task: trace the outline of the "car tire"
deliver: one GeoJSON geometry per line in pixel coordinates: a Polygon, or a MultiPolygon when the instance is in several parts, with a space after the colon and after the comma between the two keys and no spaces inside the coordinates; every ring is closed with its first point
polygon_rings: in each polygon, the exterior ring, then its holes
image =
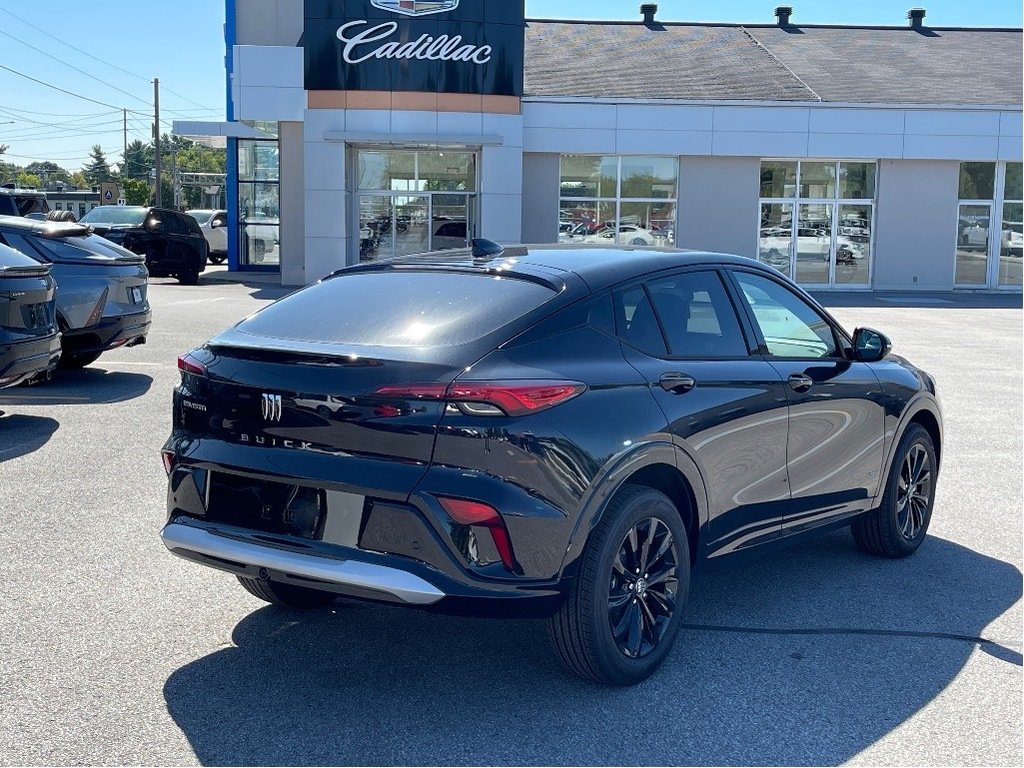
{"type": "MultiPolygon", "coordinates": [[[[178,273],[178,280],[180,284],[190,286],[198,285],[200,271],[198,265],[194,265],[187,267],[178,273]]],[[[189,262],[195,262],[197,258],[194,251],[187,260],[189,262]]]]}
{"type": "Polygon", "coordinates": [[[239,583],[252,595],[269,603],[292,608],[305,609],[324,607],[334,602],[337,597],[334,593],[261,579],[237,576],[239,583]]]}
{"type": "Polygon", "coordinates": [[[913,554],[923,542],[928,529],[934,504],[937,467],[935,447],[929,432],[917,423],[908,427],[900,441],[886,485],[882,501],[878,508],[860,517],[850,525],[856,545],[866,553],[889,558],[901,558],[913,554]]]}
{"type": "Polygon", "coordinates": [[[88,366],[97,360],[103,352],[100,351],[82,353],[62,352],[58,362],[58,367],[65,370],[79,369],[88,366]]]}
{"type": "Polygon", "coordinates": [[[218,265],[224,262],[226,258],[226,255],[220,254],[210,254],[208,257],[209,262],[212,264],[218,265]]]}
{"type": "Polygon", "coordinates": [[[631,245],[638,246],[645,246],[647,245],[646,241],[642,238],[633,238],[631,241],[631,245]]]}
{"type": "Polygon", "coordinates": [[[255,259],[256,263],[263,263],[267,249],[266,244],[262,239],[256,239],[254,243],[255,259]]]}
{"type": "Polygon", "coordinates": [[[686,530],[675,506],[663,493],[647,487],[626,485],[615,494],[598,526],[593,531],[579,560],[579,571],[557,613],[548,619],[548,633],[556,652],[568,670],[584,678],[607,684],[632,685],[652,674],[670,652],[681,623],[690,581],[690,560],[686,530]],[[644,577],[661,580],[648,588],[644,577]],[[658,548],[651,553],[651,543],[658,548]]]}

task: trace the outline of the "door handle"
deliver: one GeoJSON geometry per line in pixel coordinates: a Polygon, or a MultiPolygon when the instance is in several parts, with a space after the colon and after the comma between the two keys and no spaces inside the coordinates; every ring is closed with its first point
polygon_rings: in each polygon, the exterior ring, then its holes
{"type": "Polygon", "coordinates": [[[796,392],[807,392],[813,386],[814,382],[809,376],[802,374],[791,374],[788,379],[789,386],[796,392]]]}
{"type": "Polygon", "coordinates": [[[696,380],[688,374],[675,372],[670,372],[662,375],[659,380],[659,385],[666,391],[675,394],[682,394],[688,392],[696,387],[696,380]]]}

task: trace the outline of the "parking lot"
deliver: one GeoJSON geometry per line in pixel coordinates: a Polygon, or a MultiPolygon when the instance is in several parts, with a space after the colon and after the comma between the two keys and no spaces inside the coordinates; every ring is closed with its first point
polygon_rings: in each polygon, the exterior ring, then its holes
{"type": "Polygon", "coordinates": [[[109,352],[93,365],[40,386],[0,392],[0,495],[4,520],[0,543],[0,764],[538,764],[738,764],[1019,765],[1022,761],[1022,315],[1020,298],[823,296],[847,329],[866,324],[891,334],[895,350],[935,375],[945,413],[946,444],[930,538],[913,558],[890,562],[861,555],[845,530],[815,541],[705,568],[695,577],[685,627],[668,662],[651,680],[628,690],[591,686],[564,673],[547,646],[542,622],[467,619],[340,601],[332,609],[305,613],[269,607],[244,592],[232,577],[170,556],[157,538],[164,517],[166,480],[158,452],[169,430],[176,356],[285,292],[277,287],[210,282],[192,288],[154,279],[150,291],[154,321],[148,345],[109,352]]]}

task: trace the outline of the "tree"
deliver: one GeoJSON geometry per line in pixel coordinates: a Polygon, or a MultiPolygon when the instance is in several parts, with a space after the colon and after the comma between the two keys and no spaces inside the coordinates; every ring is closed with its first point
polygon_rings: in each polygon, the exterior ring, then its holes
{"type": "Polygon", "coordinates": [[[9,149],[9,145],[0,144],[0,155],[2,155],[9,149]]]}
{"type": "Polygon", "coordinates": [[[89,183],[82,171],[76,171],[72,173],[70,178],[72,186],[77,189],[83,189],[89,186],[89,183]]]}
{"type": "Polygon", "coordinates": [[[153,196],[151,188],[148,181],[128,178],[124,178],[121,182],[123,187],[126,201],[128,205],[150,205],[153,196]]]}
{"type": "Polygon", "coordinates": [[[18,187],[30,189],[39,189],[42,185],[42,180],[37,176],[23,171],[17,175],[15,181],[18,187]]]}
{"type": "Polygon", "coordinates": [[[83,172],[89,185],[96,186],[103,182],[109,181],[113,180],[114,176],[111,170],[107,159],[100,145],[94,145],[90,154],[92,161],[83,168],[83,172]]]}
{"type": "Polygon", "coordinates": [[[55,182],[62,182],[66,184],[70,182],[70,175],[66,170],[55,163],[50,161],[37,161],[31,163],[25,167],[25,172],[37,176],[42,180],[43,186],[48,186],[55,182]]]}
{"type": "Polygon", "coordinates": [[[154,165],[155,152],[153,146],[136,139],[127,146],[126,150],[123,154],[123,161],[121,169],[122,177],[139,180],[148,180],[150,172],[154,165]]]}

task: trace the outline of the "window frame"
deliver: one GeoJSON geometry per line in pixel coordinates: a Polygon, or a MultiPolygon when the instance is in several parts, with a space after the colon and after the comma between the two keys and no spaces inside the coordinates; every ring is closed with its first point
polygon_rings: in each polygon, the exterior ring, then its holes
{"type": "MultiPolygon", "coordinates": [[[[1018,293],[1023,289],[1021,285],[1000,282],[1002,230],[1004,209],[1007,203],[1024,203],[1024,201],[1006,198],[1006,176],[1009,165],[1020,161],[982,161],[995,165],[992,198],[967,199],[959,197],[959,185],[958,191],[952,253],[954,277],[953,286],[954,290],[995,290],[1003,292],[1018,293]],[[960,213],[962,206],[988,207],[988,242],[985,254],[985,270],[983,282],[971,283],[958,281],[957,274],[959,253],[961,246],[960,213]],[[993,227],[993,223],[998,223],[998,227],[993,227]],[[993,229],[997,230],[993,237],[993,229]]],[[[973,161],[962,161],[958,166],[958,181],[964,164],[978,164],[973,161]]]]}
{"type": "Polygon", "coordinates": [[[763,157],[759,160],[758,191],[758,218],[754,236],[754,258],[758,263],[772,265],[761,259],[761,213],[764,205],[787,204],[792,207],[790,230],[789,260],[787,277],[796,283],[796,255],[798,251],[798,234],[800,227],[799,210],[802,205],[828,205],[832,207],[829,260],[829,277],[826,283],[798,283],[822,289],[859,290],[871,290],[873,282],[880,165],[879,161],[860,158],[825,158],[763,157]],[[852,205],[864,205],[870,208],[870,236],[868,244],[868,270],[865,282],[849,283],[837,283],[838,244],[841,207],[852,205]],[[841,165],[853,163],[871,165],[875,168],[873,197],[842,197],[840,189],[841,165]],[[760,170],[764,163],[795,163],[796,171],[793,181],[793,194],[789,196],[771,197],[762,196],[760,170]],[[811,163],[830,164],[834,167],[834,195],[830,197],[804,197],[800,195],[803,165],[811,163]]]}
{"type": "Polygon", "coordinates": [[[666,205],[671,204],[673,208],[671,224],[673,234],[672,239],[667,241],[668,246],[677,247],[679,240],[679,211],[681,164],[678,156],[658,154],[629,154],[571,152],[559,154],[558,206],[555,212],[556,220],[556,232],[561,233],[560,224],[563,220],[562,215],[562,204],[566,202],[593,205],[599,209],[602,204],[610,204],[614,206],[614,220],[617,230],[612,240],[614,245],[628,245],[628,242],[620,242],[623,206],[633,204],[666,205]],[[576,157],[605,158],[614,158],[616,162],[616,180],[614,197],[562,195],[563,169],[564,159],[569,156],[576,157]],[[641,197],[623,197],[622,192],[623,170],[623,160],[648,157],[675,161],[675,177],[673,195],[667,198],[641,197]]]}

